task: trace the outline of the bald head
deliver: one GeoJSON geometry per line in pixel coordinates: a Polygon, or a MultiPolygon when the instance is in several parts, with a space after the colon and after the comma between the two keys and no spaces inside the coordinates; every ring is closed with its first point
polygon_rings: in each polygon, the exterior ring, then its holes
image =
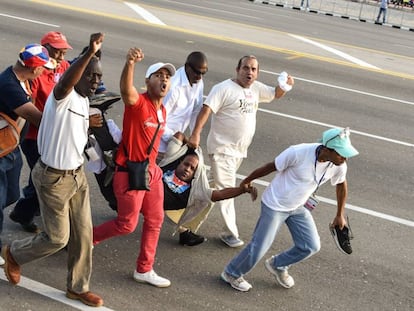
{"type": "Polygon", "coordinates": [[[195,51],[191,53],[187,56],[187,57],[185,65],[185,71],[188,79],[191,85],[194,83],[197,83],[208,70],[208,63],[207,58],[205,54],[199,51],[195,51]]]}
{"type": "Polygon", "coordinates": [[[197,65],[200,64],[207,63],[207,59],[206,55],[202,52],[198,51],[193,51],[195,52],[192,52],[187,56],[186,63],[189,63],[197,65]]]}

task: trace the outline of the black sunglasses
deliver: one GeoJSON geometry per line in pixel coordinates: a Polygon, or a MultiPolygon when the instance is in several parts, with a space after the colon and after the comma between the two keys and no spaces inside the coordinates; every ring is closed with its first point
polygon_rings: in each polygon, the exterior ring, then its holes
{"type": "Polygon", "coordinates": [[[208,68],[203,72],[200,71],[194,67],[191,63],[187,63],[187,64],[192,70],[196,75],[204,75],[208,72],[208,68]]]}

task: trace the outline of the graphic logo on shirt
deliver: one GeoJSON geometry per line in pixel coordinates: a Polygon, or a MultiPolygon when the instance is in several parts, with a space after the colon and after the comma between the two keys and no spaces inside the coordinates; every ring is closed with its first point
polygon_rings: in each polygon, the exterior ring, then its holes
{"type": "Polygon", "coordinates": [[[246,99],[240,99],[239,102],[239,109],[242,114],[247,114],[254,113],[256,109],[255,108],[255,103],[246,99]]]}
{"type": "MultiPolygon", "coordinates": [[[[145,128],[157,128],[158,126],[158,121],[157,123],[151,115],[150,117],[145,120],[144,123],[145,128]]],[[[162,128],[163,128],[162,124],[161,127],[162,128]]]]}
{"type": "Polygon", "coordinates": [[[168,187],[173,193],[177,193],[179,194],[185,192],[190,186],[190,184],[186,182],[180,180],[175,174],[175,169],[174,171],[168,170],[163,175],[163,179],[165,183],[168,187]]]}
{"type": "Polygon", "coordinates": [[[240,104],[239,107],[241,113],[244,114],[248,114],[255,113],[255,112],[257,109],[257,105],[255,102],[253,94],[251,89],[245,88],[244,90],[243,88],[244,98],[239,99],[240,104]]]}

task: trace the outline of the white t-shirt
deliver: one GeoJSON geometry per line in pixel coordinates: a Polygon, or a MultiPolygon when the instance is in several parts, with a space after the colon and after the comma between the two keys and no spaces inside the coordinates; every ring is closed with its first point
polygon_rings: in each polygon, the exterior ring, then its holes
{"type": "Polygon", "coordinates": [[[165,152],[170,138],[178,131],[185,132],[189,126],[191,131],[193,130],[197,116],[203,104],[203,94],[204,84],[202,79],[192,85],[191,86],[185,71],[185,67],[180,67],[176,72],[176,74],[172,77],[170,89],[163,101],[167,114],[165,130],[160,143],[159,150],[161,152],[165,152]]]}
{"type": "Polygon", "coordinates": [[[316,148],[321,145],[317,143],[301,144],[289,147],[276,157],[275,162],[277,172],[275,177],[270,184],[265,190],[262,197],[262,201],[270,208],[277,211],[291,211],[303,205],[315,190],[319,186],[330,180],[332,185],[340,184],[346,180],[347,165],[346,162],[339,166],[335,166],[332,162],[320,162],[316,161],[316,148]]]}
{"type": "Polygon", "coordinates": [[[232,80],[228,79],[213,87],[205,101],[205,105],[209,106],[213,113],[211,120],[211,125],[207,140],[207,150],[208,154],[219,153],[241,158],[247,157],[247,150],[253,138],[256,127],[256,114],[259,102],[269,102],[273,100],[275,95],[275,87],[268,86],[260,82],[256,81],[248,88],[244,88],[232,80]]]}
{"type": "Polygon", "coordinates": [[[56,169],[67,170],[75,169],[82,165],[84,161],[83,153],[87,142],[89,122],[89,98],[80,96],[74,89],[66,98],[60,100],[56,100],[52,91],[47,99],[40,124],[37,142],[42,162],[51,167],[56,169]]]}

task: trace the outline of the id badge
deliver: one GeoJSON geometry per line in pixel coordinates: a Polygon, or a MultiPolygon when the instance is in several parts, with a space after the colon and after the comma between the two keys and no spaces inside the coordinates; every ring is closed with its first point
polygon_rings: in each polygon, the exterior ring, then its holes
{"type": "Polygon", "coordinates": [[[304,207],[308,209],[308,210],[312,212],[316,207],[319,203],[319,201],[316,197],[315,195],[311,195],[308,199],[304,205],[304,207]]]}
{"type": "Polygon", "coordinates": [[[100,159],[100,157],[97,151],[94,146],[92,146],[86,149],[85,150],[85,151],[89,158],[89,161],[96,161],[100,159]]]}
{"type": "Polygon", "coordinates": [[[86,145],[85,152],[89,157],[89,161],[96,161],[100,159],[100,157],[95,147],[97,145],[97,141],[94,135],[89,135],[88,140],[87,147],[86,145]]]}

